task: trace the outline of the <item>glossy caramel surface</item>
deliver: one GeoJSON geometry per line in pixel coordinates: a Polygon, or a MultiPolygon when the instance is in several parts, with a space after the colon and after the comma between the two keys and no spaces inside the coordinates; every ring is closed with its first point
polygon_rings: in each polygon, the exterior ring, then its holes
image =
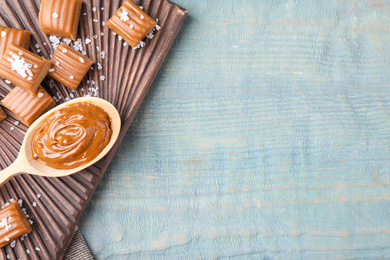
{"type": "Polygon", "coordinates": [[[22,211],[17,199],[10,204],[1,210],[0,211],[0,249],[17,238],[23,235],[32,231],[32,228],[28,220],[22,211]]]}
{"type": "Polygon", "coordinates": [[[31,34],[29,31],[25,30],[11,28],[5,27],[0,27],[0,60],[7,47],[12,43],[28,50],[30,43],[31,34]]]}
{"type": "Polygon", "coordinates": [[[2,57],[0,61],[0,76],[10,81],[16,85],[21,87],[30,92],[30,94],[35,93],[45,76],[46,76],[51,65],[51,61],[46,60],[43,58],[21,47],[11,43],[6,50],[2,57]],[[22,71],[26,74],[24,76],[21,72],[13,68],[11,61],[16,59],[23,60],[24,65],[29,68],[22,71]],[[28,71],[32,74],[27,74],[28,71]]]}
{"type": "Polygon", "coordinates": [[[117,11],[110,19],[106,24],[108,28],[109,28],[123,38],[131,47],[135,47],[140,41],[144,39],[146,35],[150,33],[157,24],[155,20],[154,20],[134,3],[130,0],[127,0],[117,11]]]}
{"type": "Polygon", "coordinates": [[[37,118],[55,106],[56,104],[52,97],[41,87],[32,95],[27,91],[22,88],[17,86],[0,102],[15,114],[26,126],[30,126],[37,118]]]}
{"type": "Polygon", "coordinates": [[[75,40],[76,40],[80,15],[82,4],[82,0],[43,0],[41,3],[39,15],[39,23],[42,30],[45,34],[50,35],[54,35],[75,40]]]}
{"type": "Polygon", "coordinates": [[[40,159],[45,162],[48,166],[58,169],[71,169],[87,163],[97,157],[110,141],[112,133],[109,116],[102,108],[86,102],[77,103],[56,111],[46,119],[46,123],[38,130],[33,139],[32,143],[33,157],[36,159],[40,159]]]}
{"type": "Polygon", "coordinates": [[[76,89],[94,62],[94,61],[87,57],[79,53],[72,48],[65,44],[61,43],[53,55],[51,60],[53,64],[52,65],[52,71],[49,71],[49,76],[58,81],[67,87],[74,90],[76,89]]]}

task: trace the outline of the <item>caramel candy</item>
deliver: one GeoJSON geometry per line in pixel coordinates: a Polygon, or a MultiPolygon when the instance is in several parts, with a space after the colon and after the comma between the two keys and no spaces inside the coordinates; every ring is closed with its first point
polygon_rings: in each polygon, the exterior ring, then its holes
{"type": "Polygon", "coordinates": [[[39,20],[40,26],[43,32],[48,35],[54,35],[75,40],[76,40],[82,4],[82,0],[42,0],[40,8],[39,16],[39,20]]]}
{"type": "Polygon", "coordinates": [[[22,210],[18,202],[16,200],[1,210],[0,211],[0,248],[1,248],[10,243],[21,236],[28,233],[32,231],[32,228],[28,220],[22,210]]]}
{"type": "Polygon", "coordinates": [[[40,84],[44,78],[47,74],[51,66],[51,62],[46,60],[39,56],[23,48],[11,43],[3,55],[2,59],[0,61],[0,76],[23,88],[27,90],[32,94],[35,93],[40,84]]]}
{"type": "Polygon", "coordinates": [[[22,47],[23,48],[28,49],[30,44],[31,33],[25,30],[10,28],[4,27],[0,27],[0,59],[9,45],[9,44],[14,43],[14,44],[22,47]]]}
{"type": "Polygon", "coordinates": [[[52,68],[49,71],[49,76],[71,89],[75,90],[78,86],[94,62],[94,61],[82,55],[67,45],[63,43],[61,43],[53,55],[51,60],[53,64],[52,68]]]}
{"type": "Polygon", "coordinates": [[[1,107],[0,108],[0,122],[7,118],[7,116],[1,107]]]}
{"type": "Polygon", "coordinates": [[[120,36],[132,47],[134,47],[152,31],[157,24],[157,23],[134,3],[130,0],[126,0],[125,2],[110,19],[106,25],[109,28],[114,32],[120,36]]]}
{"type": "Polygon", "coordinates": [[[1,102],[4,106],[13,112],[25,125],[29,126],[40,116],[55,106],[56,104],[52,97],[40,86],[36,92],[36,93],[32,95],[27,91],[19,87],[15,87],[1,102]]]}

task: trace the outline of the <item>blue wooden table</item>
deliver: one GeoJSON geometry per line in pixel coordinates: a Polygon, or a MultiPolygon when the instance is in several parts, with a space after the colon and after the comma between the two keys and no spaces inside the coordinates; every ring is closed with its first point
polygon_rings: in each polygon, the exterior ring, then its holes
{"type": "Polygon", "coordinates": [[[147,96],[117,154],[79,223],[87,242],[97,259],[222,259],[232,257],[240,259],[321,259],[390,258],[390,0],[222,0],[174,0],[189,10],[189,16],[147,96]]]}

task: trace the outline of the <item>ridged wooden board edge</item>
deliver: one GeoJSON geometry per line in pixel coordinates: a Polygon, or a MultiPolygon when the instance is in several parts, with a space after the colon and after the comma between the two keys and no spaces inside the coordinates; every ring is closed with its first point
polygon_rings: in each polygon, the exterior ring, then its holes
{"type": "MultiPolygon", "coordinates": [[[[33,223],[33,232],[22,240],[17,240],[14,247],[7,246],[0,250],[0,259],[7,259],[7,255],[12,259],[62,259],[73,235],[76,225],[92,196],[127,131],[184,22],[187,15],[187,10],[167,0],[139,0],[133,2],[143,6],[145,11],[153,18],[157,18],[162,30],[156,31],[154,39],[147,39],[145,47],[133,50],[104,26],[102,22],[106,22],[124,1],[120,0],[83,0],[78,37],[83,39],[82,46],[87,56],[95,61],[94,69],[89,71],[81,86],[75,91],[71,91],[60,84],[48,78],[42,83],[43,87],[57,99],[58,103],[88,94],[94,94],[111,102],[119,110],[123,124],[118,140],[111,151],[103,160],[83,171],[67,177],[59,178],[45,178],[26,175],[21,175],[12,179],[0,188],[0,206],[12,199],[22,199],[33,223]],[[88,44],[84,43],[86,38],[93,40],[88,44]],[[102,75],[105,79],[101,80],[102,75]]],[[[53,52],[48,36],[44,35],[40,29],[37,18],[40,4],[40,0],[0,0],[0,26],[5,26],[29,30],[32,34],[30,50],[43,56],[48,59],[53,52]]],[[[17,155],[27,127],[22,124],[15,124],[18,120],[11,112],[6,110],[8,118],[0,124],[0,170],[13,163],[17,155]]],[[[0,79],[0,100],[15,87],[0,79]]]]}

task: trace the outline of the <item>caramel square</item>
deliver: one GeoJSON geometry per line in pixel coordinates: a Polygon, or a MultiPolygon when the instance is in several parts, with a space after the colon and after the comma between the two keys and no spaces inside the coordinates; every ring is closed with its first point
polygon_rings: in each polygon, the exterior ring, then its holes
{"type": "Polygon", "coordinates": [[[84,77],[94,62],[94,61],[87,57],[79,53],[67,45],[63,43],[61,43],[53,55],[51,60],[53,65],[49,72],[49,76],[71,89],[75,90],[81,82],[84,77]]]}
{"type": "Polygon", "coordinates": [[[7,118],[7,116],[1,107],[0,108],[0,122],[7,118]]]}
{"type": "Polygon", "coordinates": [[[39,56],[21,47],[11,43],[3,55],[2,59],[0,61],[0,76],[10,81],[16,85],[22,87],[27,90],[32,94],[34,94],[42,81],[47,74],[51,66],[51,62],[46,60],[39,56]]]}
{"type": "Polygon", "coordinates": [[[17,86],[1,101],[2,105],[7,108],[15,114],[26,126],[30,126],[37,118],[54,107],[55,107],[56,103],[50,95],[40,86],[36,92],[36,93],[32,95],[27,91],[22,88],[17,86]]]}
{"type": "Polygon", "coordinates": [[[23,212],[17,200],[12,202],[12,203],[0,210],[0,249],[23,235],[28,233],[32,231],[32,228],[27,218],[23,212]]]}
{"type": "Polygon", "coordinates": [[[24,30],[5,27],[0,27],[0,59],[10,44],[13,43],[16,45],[26,49],[29,49],[31,34],[29,31],[24,30]]]}
{"type": "Polygon", "coordinates": [[[133,48],[151,32],[157,24],[153,19],[142,10],[134,3],[130,0],[126,0],[124,3],[110,19],[106,25],[109,28],[114,32],[120,36],[133,48]]]}
{"type": "Polygon", "coordinates": [[[82,5],[82,0],[42,0],[40,7],[39,18],[39,23],[42,30],[45,34],[50,35],[54,35],[75,40],[76,40],[77,36],[79,22],[82,5]]]}

